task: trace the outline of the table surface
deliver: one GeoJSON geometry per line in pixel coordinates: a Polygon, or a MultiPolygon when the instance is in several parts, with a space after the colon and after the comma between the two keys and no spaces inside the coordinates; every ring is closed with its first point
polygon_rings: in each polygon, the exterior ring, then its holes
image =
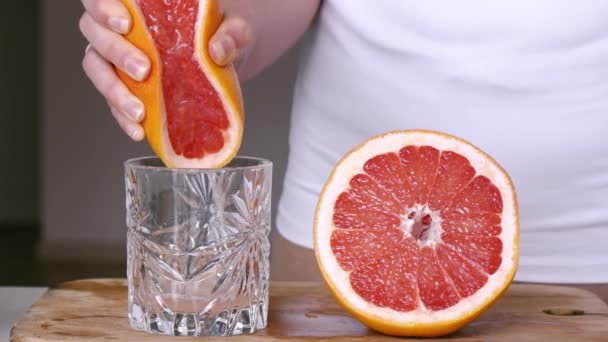
{"type": "Polygon", "coordinates": [[[0,287],[0,342],[10,341],[9,340],[10,331],[14,323],[16,323],[26,312],[30,307],[47,289],[43,287],[0,287]]]}
{"type": "MultiPolygon", "coordinates": [[[[608,334],[608,306],[595,295],[587,291],[570,287],[513,284],[504,296],[489,311],[460,331],[448,337],[453,341],[553,341],[605,341],[608,334]]],[[[59,284],[40,298],[26,315],[20,318],[12,333],[15,341],[57,342],[62,341],[88,342],[112,340],[131,341],[168,341],[167,337],[142,333],[132,330],[128,325],[126,306],[127,288],[125,279],[88,279],[59,284]]],[[[323,283],[284,283],[276,282],[271,284],[268,328],[255,334],[235,337],[235,341],[259,342],[276,341],[305,341],[318,340],[338,342],[367,341],[403,341],[403,339],[393,339],[373,332],[344,312],[331,297],[323,283]]],[[[201,338],[180,338],[180,341],[201,341],[201,338]]],[[[221,338],[206,338],[205,341],[225,341],[221,338]]],[[[429,339],[415,340],[429,342],[429,339]]]]}

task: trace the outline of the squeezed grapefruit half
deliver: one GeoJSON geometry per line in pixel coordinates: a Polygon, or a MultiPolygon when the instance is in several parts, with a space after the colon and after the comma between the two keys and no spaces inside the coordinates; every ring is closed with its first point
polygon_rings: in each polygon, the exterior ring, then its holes
{"type": "Polygon", "coordinates": [[[127,40],[145,53],[151,60],[151,73],[145,81],[137,82],[118,69],[119,76],[131,91],[144,103],[146,114],[143,125],[147,140],[153,150],[168,167],[191,168],[212,168],[224,166],[235,156],[240,147],[243,131],[243,103],[239,81],[233,66],[220,67],[211,60],[208,51],[208,42],[223,19],[216,0],[121,0],[127,7],[133,19],[132,29],[126,36],[127,40]]]}

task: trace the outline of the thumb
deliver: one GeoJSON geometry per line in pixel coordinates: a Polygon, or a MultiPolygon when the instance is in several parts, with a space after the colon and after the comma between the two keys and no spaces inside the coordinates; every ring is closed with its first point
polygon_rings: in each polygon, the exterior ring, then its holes
{"type": "Polygon", "coordinates": [[[242,17],[236,16],[231,17],[226,17],[216,32],[211,39],[209,45],[209,52],[212,59],[215,63],[221,66],[224,66],[234,62],[240,55],[243,49],[248,45],[251,40],[252,32],[249,23],[245,21],[242,17]]]}

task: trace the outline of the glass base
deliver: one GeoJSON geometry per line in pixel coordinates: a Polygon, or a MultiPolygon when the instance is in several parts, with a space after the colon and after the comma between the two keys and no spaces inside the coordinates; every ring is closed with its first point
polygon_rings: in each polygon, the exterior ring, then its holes
{"type": "Polygon", "coordinates": [[[265,328],[267,324],[265,303],[255,304],[247,308],[241,308],[223,311],[216,315],[188,313],[175,313],[170,311],[150,312],[146,312],[141,306],[136,303],[132,303],[129,316],[130,324],[133,329],[150,333],[175,336],[227,336],[252,333],[265,328]]]}

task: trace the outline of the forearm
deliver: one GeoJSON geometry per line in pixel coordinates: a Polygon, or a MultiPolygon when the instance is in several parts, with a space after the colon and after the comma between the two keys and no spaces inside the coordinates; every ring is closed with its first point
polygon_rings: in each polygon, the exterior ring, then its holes
{"type": "Polygon", "coordinates": [[[310,26],[319,8],[320,0],[225,0],[224,5],[227,12],[236,15],[240,15],[249,22],[252,32],[252,40],[242,53],[237,64],[237,69],[242,82],[254,76],[276,60],[300,39],[310,26]]]}

